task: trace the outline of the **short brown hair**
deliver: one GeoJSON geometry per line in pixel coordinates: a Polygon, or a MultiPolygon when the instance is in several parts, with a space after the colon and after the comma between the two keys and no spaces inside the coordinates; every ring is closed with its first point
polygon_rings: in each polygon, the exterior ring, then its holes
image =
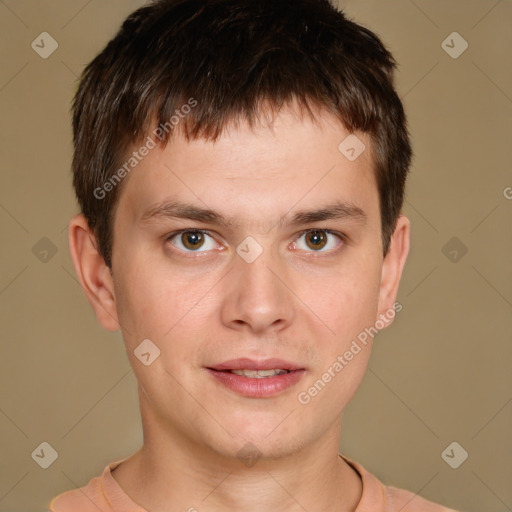
{"type": "MultiPolygon", "coordinates": [[[[201,137],[215,140],[230,121],[245,119],[252,125],[266,103],[277,109],[295,100],[312,115],[311,106],[326,109],[334,114],[349,132],[358,130],[369,135],[380,204],[383,252],[385,256],[403,203],[405,183],[412,155],[403,106],[393,84],[396,61],[374,33],[350,20],[327,0],[157,0],[133,12],[124,22],[118,33],[84,70],[73,104],[73,130],[74,136],[73,183],[81,210],[98,239],[99,251],[111,269],[112,227],[116,203],[121,185],[108,187],[109,193],[98,195],[104,184],[113,178],[133,145],[143,140],[155,124],[169,126],[169,119],[193,98],[197,104],[178,124],[187,139],[201,137]]],[[[173,130],[168,130],[159,137],[164,145],[170,138],[173,130]]]]}

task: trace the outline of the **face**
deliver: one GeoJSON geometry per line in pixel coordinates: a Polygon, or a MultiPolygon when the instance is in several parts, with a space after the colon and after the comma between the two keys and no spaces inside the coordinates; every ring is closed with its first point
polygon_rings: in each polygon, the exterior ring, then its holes
{"type": "MultiPolygon", "coordinates": [[[[367,148],[352,162],[337,147],[349,135],[335,118],[323,113],[317,124],[289,109],[280,111],[270,126],[251,127],[242,124],[225,132],[215,143],[175,136],[165,148],[153,148],[125,180],[114,217],[112,303],[103,305],[120,324],[128,355],[139,383],[143,421],[147,428],[160,429],[226,456],[233,456],[249,441],[265,456],[278,457],[294,452],[298,447],[313,443],[340,426],[342,411],[355,392],[363,376],[370,353],[372,339],[354,344],[354,340],[392,307],[407,250],[394,240],[389,256],[383,261],[378,193],[366,134],[356,134],[367,148]],[[144,365],[134,352],[146,352],[144,365]]],[[[398,226],[408,226],[402,216],[398,226]]]]}

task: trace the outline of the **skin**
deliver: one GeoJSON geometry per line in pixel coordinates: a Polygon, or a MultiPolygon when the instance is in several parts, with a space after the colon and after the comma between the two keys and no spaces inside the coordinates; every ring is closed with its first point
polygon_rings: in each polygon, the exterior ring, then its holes
{"type": "Polygon", "coordinates": [[[349,134],[330,113],[316,111],[317,124],[291,105],[281,110],[270,124],[263,122],[252,130],[245,122],[229,127],[215,143],[201,139],[188,141],[178,131],[167,146],[154,148],[125,180],[115,213],[112,274],[106,266],[83,216],[73,217],[69,229],[70,250],[77,275],[102,327],[111,330],[121,329],[128,357],[137,379],[144,436],[144,446],[112,472],[115,479],[134,501],[151,512],[195,510],[202,511],[354,511],[362,493],[360,477],[338,454],[343,411],[362,381],[371,351],[371,341],[306,405],[299,403],[297,395],[314,384],[350,346],[355,337],[393,307],[409,247],[410,220],[400,215],[386,258],[382,254],[378,191],[372,168],[369,137],[356,133],[367,149],[354,161],[349,161],[337,148],[349,134]],[[239,356],[260,360],[275,357],[293,361],[306,369],[299,383],[274,397],[246,398],[220,385],[204,368],[239,356]],[[160,202],[171,199],[218,211],[232,221],[226,226],[202,221],[159,217],[141,221],[144,212],[160,202]],[[366,221],[356,218],[332,219],[294,226],[285,223],[297,210],[315,210],[340,199],[364,210],[366,221]],[[254,238],[264,251],[253,263],[246,263],[235,250],[248,235],[254,238]],[[133,353],[143,339],[150,339],[162,353],[147,367],[133,353]],[[168,238],[181,229],[207,229],[203,246],[183,246],[183,237],[168,238]],[[322,231],[328,245],[318,247],[302,232],[312,228],[346,234],[346,241],[322,231]],[[261,458],[250,468],[236,454],[249,441],[258,449],[261,458]]]}

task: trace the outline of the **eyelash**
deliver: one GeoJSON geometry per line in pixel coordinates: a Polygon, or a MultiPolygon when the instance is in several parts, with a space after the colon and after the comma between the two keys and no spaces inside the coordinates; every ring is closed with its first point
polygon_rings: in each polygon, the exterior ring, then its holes
{"type": "MultiPolygon", "coordinates": [[[[295,240],[299,239],[303,236],[313,232],[321,232],[336,236],[342,241],[342,245],[327,251],[317,250],[305,251],[311,255],[327,253],[325,254],[331,254],[339,252],[349,240],[348,236],[343,233],[322,228],[310,228],[299,233],[295,240]]],[[[184,229],[170,234],[166,237],[166,241],[170,241],[176,237],[184,233],[202,233],[203,235],[207,235],[214,238],[208,230],[198,229],[192,229],[184,229]]],[[[175,249],[181,253],[194,254],[203,254],[209,251],[185,251],[177,248],[175,249]]]]}

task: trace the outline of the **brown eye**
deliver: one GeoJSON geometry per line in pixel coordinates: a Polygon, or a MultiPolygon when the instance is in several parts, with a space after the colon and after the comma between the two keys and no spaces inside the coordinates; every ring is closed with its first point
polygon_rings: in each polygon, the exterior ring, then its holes
{"type": "Polygon", "coordinates": [[[190,232],[185,232],[181,234],[181,241],[184,247],[191,250],[198,249],[203,245],[204,241],[204,236],[202,232],[196,231],[188,231],[190,232]]]}
{"type": "Polygon", "coordinates": [[[326,229],[312,229],[302,233],[295,243],[295,248],[308,252],[326,253],[339,248],[344,245],[345,239],[344,234],[338,234],[326,229]]]}
{"type": "Polygon", "coordinates": [[[183,231],[170,235],[167,240],[174,246],[183,252],[196,252],[201,253],[216,248],[217,246],[215,239],[207,233],[200,230],[193,229],[184,231],[183,231]]]}
{"type": "Polygon", "coordinates": [[[312,231],[305,234],[306,242],[307,246],[313,249],[320,249],[324,248],[327,242],[327,234],[323,231],[312,231]]]}

